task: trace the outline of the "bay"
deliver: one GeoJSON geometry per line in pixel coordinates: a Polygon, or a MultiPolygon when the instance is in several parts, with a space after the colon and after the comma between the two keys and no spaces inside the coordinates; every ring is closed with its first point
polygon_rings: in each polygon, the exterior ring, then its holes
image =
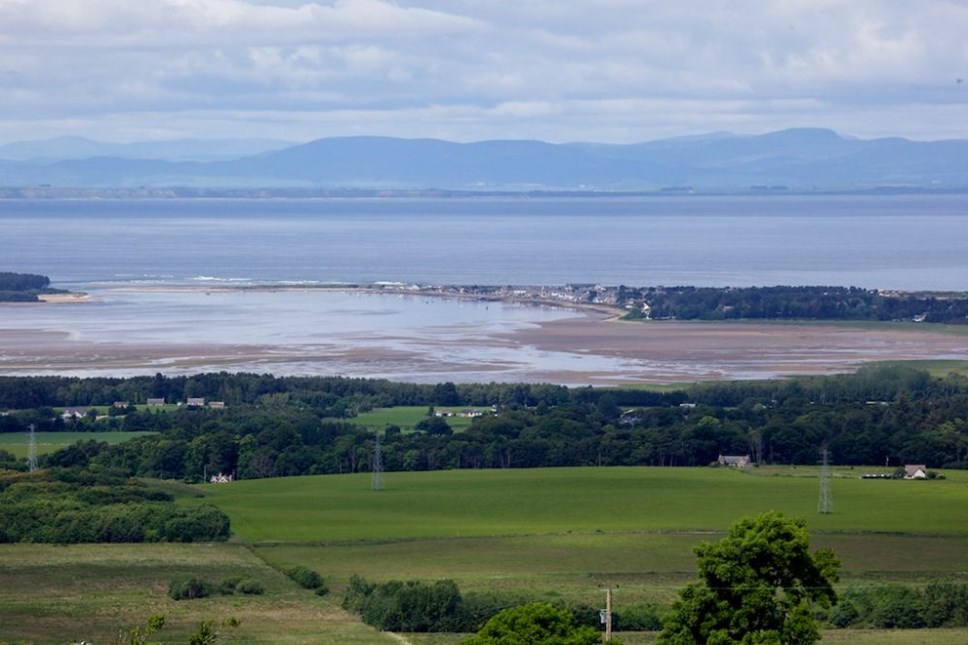
{"type": "Polygon", "coordinates": [[[546,381],[572,385],[686,381],[845,371],[869,360],[933,358],[965,359],[968,348],[959,338],[919,332],[837,332],[778,327],[756,330],[693,328],[609,324],[571,309],[302,287],[377,283],[475,285],[561,285],[565,284],[741,286],[782,284],[859,286],[880,289],[962,291],[968,289],[968,195],[902,196],[783,196],[725,197],[252,200],[144,200],[0,201],[0,271],[36,272],[50,276],[55,286],[92,294],[90,301],[58,305],[0,305],[0,374],[126,375],[220,370],[381,377],[407,381],[546,381]]]}
{"type": "Polygon", "coordinates": [[[98,282],[183,283],[227,282],[261,284],[295,282],[344,283],[394,281],[434,284],[566,284],[740,286],[787,284],[839,285],[902,290],[963,290],[968,288],[968,195],[854,195],[846,196],[795,196],[592,198],[241,200],[142,200],[0,201],[0,235],[3,241],[0,269],[48,274],[57,285],[71,288],[98,282]]]}

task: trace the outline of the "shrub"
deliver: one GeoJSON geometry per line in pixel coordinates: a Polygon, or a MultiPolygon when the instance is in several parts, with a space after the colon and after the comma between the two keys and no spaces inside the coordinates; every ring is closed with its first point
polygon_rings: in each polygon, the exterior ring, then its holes
{"type": "Polygon", "coordinates": [[[927,627],[968,627],[968,583],[949,580],[932,580],[924,587],[924,619],[927,627]]]}
{"type": "Polygon", "coordinates": [[[170,582],[168,594],[173,600],[195,599],[209,596],[212,592],[212,585],[206,581],[196,577],[187,577],[189,578],[175,579],[170,582]]]}
{"type": "Polygon", "coordinates": [[[649,604],[632,606],[619,611],[613,611],[612,618],[612,628],[617,631],[657,631],[662,629],[662,623],[657,606],[649,604]]]}
{"type": "Polygon", "coordinates": [[[348,588],[346,594],[341,604],[342,608],[351,611],[358,613],[362,612],[363,607],[375,589],[376,585],[367,581],[359,575],[353,574],[350,579],[348,588]]]}
{"type": "Polygon", "coordinates": [[[264,592],[264,587],[262,583],[255,579],[251,578],[244,578],[238,582],[235,588],[237,592],[247,595],[262,595],[264,592]]]}
{"type": "Polygon", "coordinates": [[[872,615],[874,626],[880,628],[919,628],[924,626],[922,599],[916,591],[910,588],[899,585],[883,585],[876,599],[872,615]]]}
{"type": "Polygon", "coordinates": [[[350,585],[342,604],[344,608],[359,613],[364,622],[379,629],[389,631],[428,632],[451,631],[454,626],[454,618],[460,614],[462,600],[457,585],[451,579],[431,583],[419,581],[392,581],[380,584],[369,583],[355,574],[350,580],[350,585]]]}
{"type": "Polygon", "coordinates": [[[242,577],[233,577],[222,580],[219,585],[219,592],[223,595],[233,595],[237,589],[238,584],[242,581],[242,577]]]}
{"type": "Polygon", "coordinates": [[[463,642],[467,645],[498,645],[506,643],[528,643],[532,645],[595,645],[601,641],[601,635],[596,629],[586,626],[575,626],[571,612],[564,609],[558,609],[547,603],[537,602],[503,610],[489,620],[477,635],[463,642]]]}
{"type": "Polygon", "coordinates": [[[286,571],[287,576],[304,588],[313,590],[323,586],[323,578],[316,572],[303,566],[295,566],[286,571]]]}
{"type": "Polygon", "coordinates": [[[448,619],[448,626],[446,631],[455,632],[478,632],[490,618],[505,609],[526,603],[527,599],[522,594],[503,592],[472,592],[462,596],[462,601],[456,613],[448,619]]]}

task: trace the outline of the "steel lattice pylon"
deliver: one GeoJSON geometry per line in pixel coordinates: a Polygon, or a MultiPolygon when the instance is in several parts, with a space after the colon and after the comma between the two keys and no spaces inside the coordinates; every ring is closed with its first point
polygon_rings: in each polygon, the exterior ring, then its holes
{"type": "Polygon", "coordinates": [[[822,448],[821,453],[820,493],[818,503],[818,513],[825,514],[829,514],[833,512],[833,507],[830,489],[829,452],[826,448],[822,448]]]}

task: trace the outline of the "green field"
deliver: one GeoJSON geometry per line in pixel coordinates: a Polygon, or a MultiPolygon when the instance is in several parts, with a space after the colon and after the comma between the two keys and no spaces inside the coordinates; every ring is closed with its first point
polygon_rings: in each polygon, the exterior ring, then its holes
{"type": "MultiPolygon", "coordinates": [[[[835,514],[817,515],[818,479],[808,476],[755,476],[737,470],[708,468],[585,468],[436,471],[384,474],[385,490],[371,491],[369,474],[240,481],[227,486],[210,485],[203,488],[232,518],[234,530],[247,541],[320,542],[556,534],[566,533],[688,531],[723,531],[740,516],[772,510],[806,518],[811,532],[860,532],[968,535],[968,473],[954,471],[944,481],[860,480],[859,476],[834,478],[831,485],[835,514]]],[[[809,468],[788,472],[810,474],[809,468]]]]}
{"type": "MultiPolygon", "coordinates": [[[[112,444],[121,443],[142,436],[156,434],[152,432],[142,432],[138,431],[130,432],[113,431],[109,432],[36,432],[35,435],[38,455],[47,454],[80,441],[88,441],[92,440],[112,444]]],[[[15,433],[0,433],[0,449],[6,450],[19,458],[26,458],[28,450],[28,433],[19,432],[15,433]]]]}
{"type": "MultiPolygon", "coordinates": [[[[236,543],[211,546],[173,545],[74,546],[4,545],[0,549],[0,634],[30,642],[64,642],[64,637],[91,637],[62,631],[67,626],[84,625],[93,636],[161,611],[172,618],[171,634],[183,634],[203,618],[241,617],[240,642],[393,643],[390,637],[371,630],[337,608],[350,575],[357,574],[374,581],[453,578],[463,591],[506,591],[538,598],[597,606],[602,602],[601,585],[616,586],[615,609],[651,601],[666,606],[697,571],[692,547],[704,540],[715,540],[737,518],[772,509],[807,519],[814,547],[831,546],[843,560],[841,587],[893,581],[917,585],[934,578],[968,573],[968,472],[946,472],[947,479],[931,481],[859,480],[861,470],[837,469],[831,484],[835,513],[817,515],[817,468],[770,468],[747,472],[708,468],[568,468],[562,469],[384,473],[385,490],[372,491],[368,474],[254,480],[196,487],[232,517],[236,543]],[[178,604],[166,598],[167,579],[187,571],[218,577],[244,573],[265,582],[266,596],[230,596],[178,604]],[[287,581],[278,571],[300,563],[322,573],[333,592],[321,599],[287,581]],[[37,592],[28,597],[21,591],[30,584],[37,592]]],[[[824,639],[837,643],[959,643],[968,641],[968,629],[930,631],[830,631],[824,639]]],[[[404,635],[411,643],[451,645],[460,639],[452,635],[404,635]]],[[[621,635],[628,645],[654,643],[656,634],[621,635]]],[[[183,504],[203,501],[186,494],[183,504]]]]}
{"type": "MultiPolygon", "coordinates": [[[[367,428],[374,431],[381,431],[388,425],[397,425],[404,432],[412,431],[420,421],[427,418],[428,406],[400,406],[389,408],[379,408],[358,415],[349,420],[353,423],[367,428]]],[[[448,412],[454,414],[444,419],[456,433],[465,430],[471,426],[473,418],[458,416],[465,407],[455,407],[437,406],[434,411],[441,412],[448,412]]],[[[475,407],[471,406],[465,409],[475,409],[485,413],[489,413],[489,408],[479,406],[475,407]]]]}
{"type": "Polygon", "coordinates": [[[83,639],[95,643],[112,643],[119,630],[143,624],[151,614],[165,614],[169,624],[149,642],[183,643],[202,620],[241,619],[231,642],[252,643],[339,643],[358,644],[395,642],[367,627],[338,607],[339,599],[333,595],[321,598],[299,587],[267,565],[242,544],[196,545],[155,544],[149,545],[78,545],[66,546],[21,544],[0,546],[0,643],[68,643],[83,639]],[[217,581],[232,576],[249,576],[262,582],[266,591],[263,596],[219,596],[191,601],[172,601],[167,595],[168,582],[175,576],[193,575],[217,581]]]}

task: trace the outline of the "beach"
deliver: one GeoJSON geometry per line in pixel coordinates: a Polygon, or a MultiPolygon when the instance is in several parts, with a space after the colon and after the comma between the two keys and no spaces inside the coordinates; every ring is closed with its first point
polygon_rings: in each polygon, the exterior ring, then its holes
{"type": "Polygon", "coordinates": [[[290,375],[334,375],[387,378],[413,382],[547,382],[571,385],[664,384],[726,379],[755,379],[852,371],[867,362],[895,360],[968,360],[968,335],[937,327],[741,322],[619,321],[601,309],[536,306],[517,303],[394,295],[348,290],[278,289],[256,290],[111,290],[76,302],[9,308],[0,312],[0,375],[42,374],[127,376],[160,372],[170,374],[225,370],[290,375]]]}

